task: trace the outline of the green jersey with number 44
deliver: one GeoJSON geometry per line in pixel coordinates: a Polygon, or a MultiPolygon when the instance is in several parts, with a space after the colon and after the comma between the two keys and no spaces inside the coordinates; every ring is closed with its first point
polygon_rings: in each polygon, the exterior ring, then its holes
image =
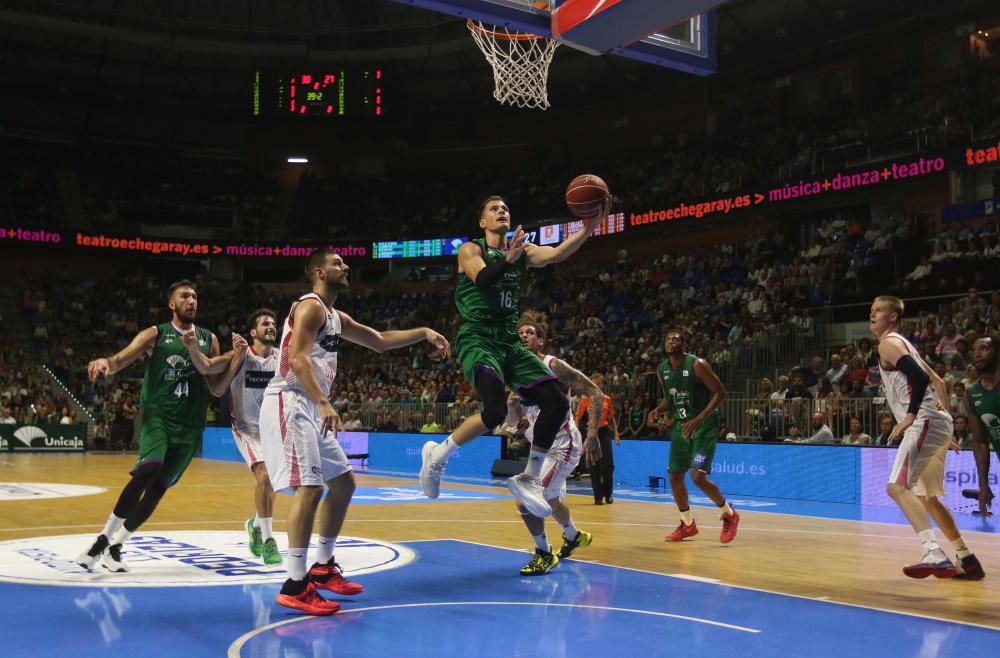
{"type": "MultiPolygon", "coordinates": [[[[177,330],[168,322],[157,326],[157,339],[145,372],[140,399],[144,419],[160,418],[189,427],[204,427],[208,392],[208,387],[204,377],[196,371],[190,360],[188,350],[177,330]]],[[[212,333],[206,329],[195,327],[200,352],[210,356],[212,348],[212,333]]]]}
{"type": "MultiPolygon", "coordinates": [[[[520,259],[508,267],[500,281],[486,289],[479,289],[468,276],[460,276],[455,295],[455,301],[460,315],[466,322],[493,327],[507,328],[516,333],[524,274],[527,266],[527,257],[523,255],[520,259]]],[[[478,239],[474,241],[482,249],[484,261],[487,265],[506,258],[506,252],[487,246],[485,239],[478,239]]]]}
{"type": "Polygon", "coordinates": [[[669,358],[665,359],[658,368],[658,373],[663,389],[664,394],[670,401],[672,416],[678,421],[684,422],[698,415],[705,409],[712,397],[710,389],[699,381],[695,376],[694,365],[698,357],[692,354],[686,354],[683,362],[680,368],[675,370],[671,366],[669,358]]]}

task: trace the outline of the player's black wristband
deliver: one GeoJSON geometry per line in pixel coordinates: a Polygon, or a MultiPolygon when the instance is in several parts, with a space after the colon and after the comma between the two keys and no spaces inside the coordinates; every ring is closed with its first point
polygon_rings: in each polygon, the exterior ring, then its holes
{"type": "Polygon", "coordinates": [[[476,288],[485,289],[500,281],[510,265],[505,258],[486,265],[478,274],[475,281],[476,288]]]}
{"type": "Polygon", "coordinates": [[[918,413],[930,381],[929,377],[922,367],[909,355],[905,355],[896,362],[896,368],[906,375],[911,387],[911,396],[907,412],[914,415],[918,413]]]}

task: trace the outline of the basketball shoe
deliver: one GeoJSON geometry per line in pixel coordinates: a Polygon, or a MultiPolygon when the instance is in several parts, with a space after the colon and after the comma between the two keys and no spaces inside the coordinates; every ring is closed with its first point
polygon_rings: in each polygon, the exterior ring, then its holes
{"type": "Polygon", "coordinates": [[[903,573],[909,577],[920,579],[933,575],[938,578],[950,578],[956,575],[957,569],[951,561],[940,548],[926,552],[920,562],[904,566],[903,573]]]}
{"type": "Polygon", "coordinates": [[[551,545],[548,552],[540,549],[536,549],[528,564],[521,568],[519,573],[523,576],[538,576],[546,574],[559,563],[559,557],[551,551],[551,545]]]}
{"type": "Polygon", "coordinates": [[[299,610],[311,615],[330,615],[336,613],[340,608],[340,604],[334,601],[327,600],[318,593],[314,584],[308,578],[304,581],[294,581],[290,579],[286,580],[281,591],[276,597],[276,602],[283,606],[299,610]]]}
{"type": "Polygon", "coordinates": [[[592,534],[584,531],[580,530],[574,540],[569,540],[563,534],[563,543],[558,552],[558,557],[562,559],[570,557],[577,549],[584,548],[590,545],[592,541],[592,534]]]}
{"type": "Polygon", "coordinates": [[[699,532],[695,520],[693,519],[691,525],[685,525],[682,520],[677,528],[670,534],[665,537],[666,541],[678,542],[686,538],[696,536],[699,532]]]}
{"type": "Polygon", "coordinates": [[[361,594],[364,589],[363,585],[346,580],[342,574],[342,568],[332,559],[325,564],[314,563],[308,573],[308,579],[314,584],[317,589],[325,589],[341,595],[350,596],[361,594]]]}
{"type": "Polygon", "coordinates": [[[109,545],[108,539],[105,535],[101,534],[95,540],[89,549],[77,557],[76,563],[86,570],[91,571],[97,562],[101,557],[109,545]]]}

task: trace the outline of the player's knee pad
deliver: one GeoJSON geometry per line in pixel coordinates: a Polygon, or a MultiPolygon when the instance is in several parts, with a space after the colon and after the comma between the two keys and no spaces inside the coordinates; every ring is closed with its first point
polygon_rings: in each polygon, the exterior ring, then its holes
{"type": "Polygon", "coordinates": [[[481,415],[483,423],[491,430],[503,422],[507,414],[507,398],[503,382],[481,370],[476,377],[476,390],[482,402],[483,408],[481,415]]]}

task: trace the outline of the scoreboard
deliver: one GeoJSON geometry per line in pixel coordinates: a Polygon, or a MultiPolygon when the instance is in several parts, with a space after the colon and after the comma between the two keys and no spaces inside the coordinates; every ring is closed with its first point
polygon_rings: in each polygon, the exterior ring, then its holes
{"type": "Polygon", "coordinates": [[[381,117],[384,111],[384,71],[378,67],[340,67],[333,66],[320,69],[301,69],[279,74],[260,71],[255,72],[252,88],[252,112],[254,116],[290,116],[355,118],[360,117],[381,117]]]}
{"type": "Polygon", "coordinates": [[[442,256],[452,256],[456,254],[463,243],[467,241],[468,237],[458,237],[454,238],[447,238],[401,241],[386,241],[373,243],[373,259],[383,259],[408,258],[442,256]]]}

